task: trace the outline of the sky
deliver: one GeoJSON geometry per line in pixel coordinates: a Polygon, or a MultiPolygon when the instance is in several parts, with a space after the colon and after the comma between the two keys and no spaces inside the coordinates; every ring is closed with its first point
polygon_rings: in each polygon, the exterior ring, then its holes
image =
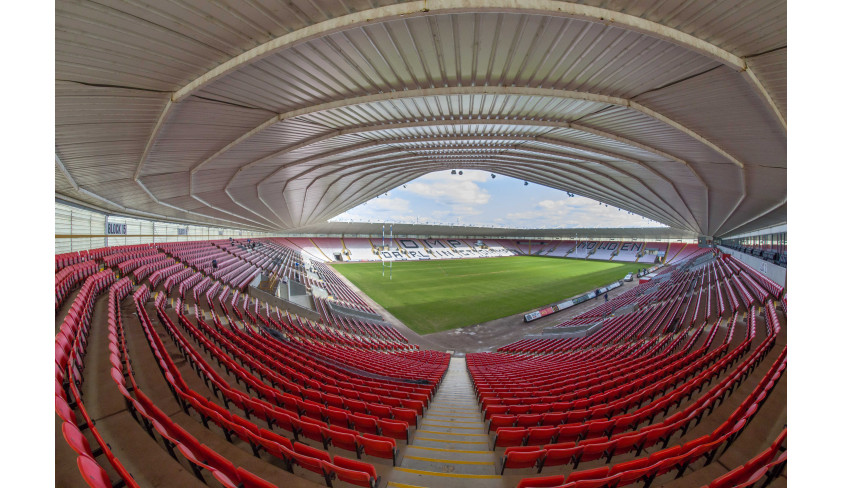
{"type": "Polygon", "coordinates": [[[533,183],[524,186],[524,181],[500,175],[493,178],[488,171],[464,170],[462,175],[452,175],[449,170],[430,173],[403,185],[331,219],[338,222],[381,222],[484,226],[514,228],[583,228],[606,227],[658,227],[663,225],[644,218],[581,196],[569,197],[565,192],[533,183]]]}

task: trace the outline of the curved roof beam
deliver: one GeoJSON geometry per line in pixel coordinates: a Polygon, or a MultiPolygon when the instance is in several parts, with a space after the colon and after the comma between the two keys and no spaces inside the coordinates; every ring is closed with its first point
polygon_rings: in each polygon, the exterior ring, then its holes
{"type": "MultiPolygon", "coordinates": [[[[360,190],[356,190],[357,197],[348,201],[348,206],[343,205],[339,212],[331,211],[330,213],[337,215],[346,210],[353,208],[362,203],[369,201],[374,197],[381,194],[383,191],[382,187],[376,187],[364,192],[360,190]]],[[[404,172],[396,175],[392,176],[385,180],[381,180],[386,184],[384,185],[394,188],[408,177],[409,174],[419,174],[416,172],[412,173],[404,172]]],[[[363,187],[369,187],[374,182],[370,182],[363,187]]],[[[324,215],[329,212],[323,212],[318,215],[324,215]]],[[[376,174],[378,172],[373,170],[372,174],[376,174]]]]}
{"type": "Polygon", "coordinates": [[[199,197],[198,195],[191,193],[190,196],[194,199],[198,201],[208,207],[231,216],[239,218],[253,223],[259,225],[266,225],[252,219],[219,207],[214,205],[199,197]]]}
{"type": "MultiPolygon", "coordinates": [[[[157,204],[190,214],[197,215],[211,219],[222,221],[230,222],[239,226],[238,228],[243,228],[243,227],[255,230],[265,231],[270,228],[255,227],[249,224],[243,224],[243,223],[220,217],[215,217],[178,207],[162,201],[157,198],[140,180],[136,180],[136,182],[157,204]]],[[[135,211],[132,209],[126,209],[128,210],[135,211]]],[[[201,224],[204,225],[211,225],[209,224],[201,224]]]]}
{"type": "MultiPolygon", "coordinates": [[[[627,157],[620,157],[614,153],[590,146],[573,143],[565,141],[565,146],[577,149],[620,159],[638,164],[652,174],[657,176],[667,182],[672,188],[680,200],[696,221],[699,229],[703,229],[703,225],[695,214],[691,210],[685,199],[672,180],[663,176],[663,175],[648,165],[644,164],[642,161],[627,157]]],[[[705,191],[704,194],[706,198],[706,210],[707,220],[710,213],[709,206],[709,199],[710,189],[703,179],[694,171],[693,173],[705,191]]],[[[554,139],[543,138],[543,142],[552,143],[554,139]]]]}
{"type": "MultiPolygon", "coordinates": [[[[356,133],[361,133],[392,129],[449,125],[519,125],[558,128],[568,128],[589,133],[625,144],[680,163],[686,166],[697,179],[705,191],[706,200],[710,190],[706,183],[688,162],[678,157],[638,142],[617,135],[580,124],[557,121],[511,119],[497,119],[467,118],[454,120],[428,120],[347,128],[310,139],[315,142],[321,142],[335,136],[356,133]]],[[[690,208],[682,195],[671,180],[640,160],[605,150],[566,141],[562,141],[544,136],[534,136],[535,141],[594,153],[636,164],[655,176],[669,184],[685,207],[689,215],[697,221],[697,232],[703,232],[704,227],[690,208]]],[[[378,141],[367,141],[362,143],[320,154],[314,155],[284,164],[257,183],[259,188],[276,174],[286,168],[312,161],[380,144],[378,141]]],[[[226,190],[231,185],[238,174],[247,167],[253,166],[256,162],[252,162],[239,169],[227,183],[226,190]]],[[[306,141],[295,145],[299,149],[307,146],[306,141]]],[[[258,162],[266,161],[270,157],[263,157],[258,162]]],[[[591,160],[604,165],[607,163],[597,160],[591,160]]],[[[708,206],[706,206],[706,220],[709,213],[708,206]]],[[[279,155],[287,151],[283,150],[274,154],[279,155]]],[[[447,140],[447,136],[443,136],[442,140],[447,140]]],[[[416,139],[406,139],[411,141],[416,139]]],[[[649,190],[655,192],[647,186],[649,190]]]]}
{"type": "MultiPolygon", "coordinates": [[[[191,220],[187,220],[155,213],[128,208],[123,206],[80,187],[67,170],[57,154],[54,159],[56,164],[74,188],[78,192],[96,199],[130,214],[134,214],[188,224],[192,224],[206,226],[214,225],[206,222],[191,220]]],[[[218,219],[222,221],[227,219],[218,219]]]]}
{"type": "MultiPolygon", "coordinates": [[[[662,122],[701,142],[741,168],[745,165],[719,146],[686,126],[660,113],[632,100],[585,92],[531,87],[505,86],[463,86],[459,87],[445,87],[385,92],[314,105],[277,115],[242,135],[190,169],[191,176],[221,155],[257,134],[282,121],[305,115],[333,109],[383,101],[438,96],[461,95],[489,95],[562,98],[587,101],[625,107],[632,109],[662,122]]],[[[332,137],[328,134],[311,138],[311,142],[305,141],[284,148],[273,154],[247,164],[245,169],[268,158],[275,157],[301,148],[303,144],[311,144],[332,137]]],[[[343,135],[351,132],[344,132],[353,128],[346,128],[333,131],[335,136],[343,135]]],[[[510,120],[508,119],[488,119],[492,120],[510,120]]]]}
{"type": "MultiPolygon", "coordinates": [[[[271,40],[229,60],[193,80],[170,96],[155,125],[136,168],[133,179],[158,203],[192,214],[207,216],[161,203],[140,181],[140,176],[149,152],[154,145],[174,103],[178,103],[213,81],[273,53],[334,32],[402,17],[422,16],[465,11],[494,11],[528,13],[577,18],[595,22],[608,23],[668,41],[704,55],[740,72],[785,130],[787,126],[785,118],[764,86],[742,58],[699,38],[661,24],[627,14],[597,7],[550,0],[525,0],[517,3],[507,0],[474,0],[468,8],[461,0],[425,0],[381,7],[353,13],[309,26],[271,40]]],[[[250,136],[282,119],[282,113],[246,134],[250,136]]],[[[226,150],[240,141],[239,138],[221,151],[226,150]]],[[[192,168],[192,174],[199,168],[192,168]]]]}
{"type": "MultiPolygon", "coordinates": [[[[552,173],[564,179],[568,179],[568,175],[560,170],[560,165],[577,168],[578,171],[571,171],[571,173],[584,178],[596,187],[595,193],[600,193],[598,189],[604,185],[593,180],[590,175],[607,179],[624,190],[639,198],[640,202],[634,200],[623,203],[628,208],[632,208],[638,213],[660,214],[657,220],[663,219],[675,223],[680,227],[687,227],[679,222],[684,220],[689,229],[694,229],[693,224],[684,216],[658,195],[645,185],[661,202],[665,207],[671,209],[676,214],[664,213],[662,207],[631,188],[610,174],[605,174],[564,159],[565,155],[546,150],[514,145],[508,146],[491,146],[491,148],[504,150],[498,155],[478,155],[486,160],[506,158],[521,161],[527,164],[545,167],[552,173]],[[534,152],[542,155],[544,157],[530,157],[520,154],[513,153],[512,151],[534,152]],[[655,210],[648,208],[647,204],[652,205],[655,210]],[[645,204],[641,208],[637,203],[645,204]]],[[[458,149],[485,148],[485,146],[471,145],[461,145],[458,149]]],[[[407,151],[415,151],[422,152],[440,149],[433,148],[415,148],[407,151]]],[[[338,168],[337,172],[353,169],[354,165],[338,168]]],[[[454,158],[470,158],[474,155],[453,155],[454,158]]],[[[305,195],[310,186],[316,182],[316,177],[307,187],[305,195]]],[[[612,199],[608,195],[602,199],[612,199]]],[[[364,166],[368,163],[362,163],[358,166],[364,166]]],[[[524,140],[531,140],[534,138],[524,138],[524,140]]],[[[555,188],[560,185],[549,185],[555,188]]],[[[503,141],[509,138],[501,137],[503,141]]],[[[436,158],[436,156],[427,156],[431,158],[436,158]]]]}
{"type": "MultiPolygon", "coordinates": [[[[525,172],[531,174],[533,182],[542,179],[541,173],[535,172],[532,168],[522,166],[522,161],[538,166],[544,166],[552,173],[569,182],[568,184],[561,184],[557,181],[548,180],[547,186],[559,189],[573,189],[582,195],[586,195],[598,200],[616,200],[610,195],[605,194],[600,191],[603,185],[591,180],[588,176],[575,172],[570,174],[584,179],[589,183],[575,183],[568,174],[561,172],[558,164],[572,164],[564,161],[549,160],[538,160],[505,154],[495,156],[484,156],[482,164],[473,163],[472,167],[476,166],[495,169],[499,164],[513,165],[515,172],[525,172]],[[515,161],[520,164],[515,166],[515,161]]],[[[620,205],[633,210],[637,213],[652,215],[652,209],[640,207],[635,200],[624,202],[620,205]]],[[[435,155],[428,157],[439,167],[453,166],[469,156],[452,156],[456,161],[445,161],[434,159],[435,155]]],[[[673,216],[667,215],[661,215],[654,220],[665,220],[674,224],[681,228],[696,229],[683,224],[673,216]]],[[[343,191],[334,198],[323,211],[318,214],[316,218],[321,218],[331,209],[336,207],[335,202],[347,191],[343,191]]],[[[381,167],[356,178],[358,180],[368,177],[377,172],[383,167],[388,165],[381,164],[381,167]]],[[[612,180],[614,184],[627,188],[623,184],[606,175],[595,173],[600,176],[612,180]]],[[[329,185],[329,188],[342,178],[347,178],[351,174],[346,174],[339,177],[329,185]]],[[[380,191],[393,189],[381,185],[376,189],[380,191]]],[[[336,172],[345,172],[350,169],[356,169],[351,167],[344,167],[336,172]]],[[[313,209],[314,213],[321,203],[322,197],[313,209]]],[[[365,166],[378,163],[361,163],[360,166],[365,166]]],[[[661,209],[659,207],[656,213],[661,214],[661,209]]],[[[593,172],[587,169],[583,169],[587,172],[593,172]]],[[[339,202],[341,207],[343,202],[339,202]]]]}
{"type": "Polygon", "coordinates": [[[723,233],[722,235],[727,236],[737,230],[749,223],[750,223],[767,215],[787,204],[787,198],[786,198],[771,207],[751,218],[746,220],[740,224],[723,233]]]}
{"type": "MultiPolygon", "coordinates": [[[[609,167],[613,170],[622,174],[627,177],[635,180],[660,200],[678,216],[693,228],[699,225],[694,214],[690,209],[682,196],[671,180],[665,178],[659,173],[654,170],[650,169],[651,173],[668,183],[687,211],[687,216],[673,206],[666,202],[659,192],[655,191],[648,183],[634,174],[615,167],[609,167]],[[690,222],[688,218],[694,220],[694,223],[690,222]]],[[[520,150],[554,155],[555,152],[531,147],[521,147],[520,150]]],[[[536,137],[537,142],[549,142],[543,137],[536,137]]],[[[583,159],[592,162],[599,163],[599,160],[593,160],[583,159]]],[[[556,144],[554,145],[561,147],[572,146],[569,144],[562,146],[556,144]]],[[[565,156],[567,157],[576,158],[576,156],[565,156]]]]}
{"type": "Polygon", "coordinates": [[[232,202],[244,209],[274,225],[278,225],[279,224],[283,226],[288,224],[280,220],[276,222],[260,213],[245,205],[236,199],[229,189],[225,189],[225,193],[229,198],[232,202]]]}
{"type": "Polygon", "coordinates": [[[171,100],[177,103],[215,80],[274,53],[332,33],[374,23],[382,23],[393,19],[463,12],[510,12],[582,19],[597,23],[610,24],[664,40],[698,53],[745,74],[748,84],[767,104],[786,130],[786,121],[770,95],[754,74],[744,59],[724,49],[685,32],[648,20],[621,12],[592,6],[552,0],[474,0],[468,4],[462,0],[421,0],[360,11],[314,24],[278,37],[234,57],[198,77],[174,93],[171,100]]]}
{"type": "MultiPolygon", "coordinates": [[[[398,157],[389,157],[372,160],[370,154],[344,159],[342,162],[353,162],[352,166],[344,167],[342,169],[350,169],[357,164],[364,165],[375,165],[381,171],[386,168],[390,168],[394,166],[402,167],[417,168],[419,162],[423,163],[428,160],[425,157],[411,154],[397,149],[379,152],[377,156],[390,155],[395,154],[398,157]],[[360,163],[355,162],[366,158],[367,161],[360,163]]],[[[347,175],[344,175],[333,181],[322,193],[314,209],[320,204],[334,184],[347,175]]],[[[303,221],[303,215],[306,196],[309,185],[308,185],[301,200],[299,216],[299,222],[303,221]]],[[[347,187],[335,197],[332,202],[341,195],[348,191],[347,187]]],[[[286,203],[287,199],[286,192],[280,192],[286,203]]],[[[384,185],[380,185],[387,191],[395,187],[387,188],[384,185]]]]}
{"type": "MultiPolygon", "coordinates": [[[[683,164],[690,170],[708,194],[709,188],[705,182],[687,161],[678,157],[635,141],[605,131],[594,129],[588,126],[561,121],[528,120],[520,119],[498,119],[467,118],[454,120],[428,120],[348,128],[311,139],[314,143],[323,141],[335,136],[392,129],[449,125],[513,125],[536,126],[556,128],[568,128],[593,134],[619,142],[683,164]]],[[[642,161],[605,150],[566,141],[561,141],[543,136],[536,136],[537,141],[560,146],[565,146],[637,164],[653,175],[669,183],[677,193],[690,214],[693,215],[684,199],[671,181],[642,161]]],[[[376,145],[378,141],[369,141],[325,153],[314,155],[284,164],[257,183],[259,187],[285,168],[330,156],[376,145]]],[[[246,168],[290,151],[282,150],[271,155],[261,158],[240,168],[227,183],[226,188],[230,186],[238,174],[246,168]]],[[[307,146],[306,141],[295,145],[296,150],[307,146]]],[[[698,221],[699,229],[704,227],[698,221]]]]}
{"type": "MultiPolygon", "coordinates": [[[[188,193],[191,198],[195,199],[204,205],[214,209],[221,212],[247,220],[253,222],[263,225],[251,219],[247,218],[235,213],[217,207],[212,205],[204,200],[194,193],[193,188],[193,179],[191,175],[189,178],[189,191],[188,193]]],[[[232,198],[228,196],[237,204],[255,214],[263,218],[271,224],[275,226],[275,223],[263,216],[246,207],[244,207],[232,198]]],[[[139,180],[138,181],[139,184],[143,184],[139,180]]]]}
{"type": "MultiPolygon", "coordinates": [[[[382,185],[368,191],[357,198],[351,200],[348,207],[341,206],[339,213],[370,199],[373,196],[380,194],[384,190],[382,185]]],[[[499,166],[494,164],[491,166],[498,166],[495,171],[503,175],[518,179],[523,179],[522,167],[518,167],[508,170],[507,168],[513,168],[508,164],[502,164],[499,166]],[[499,169],[501,167],[505,168],[503,171],[499,169]]],[[[552,187],[559,187],[552,182],[545,180],[544,176],[539,172],[530,172],[536,178],[527,178],[532,181],[552,187]]],[[[452,164],[449,162],[432,162],[426,167],[430,167],[429,171],[435,169],[444,169],[452,164]]],[[[598,200],[602,195],[595,195],[588,191],[577,190],[581,195],[598,200]]],[[[326,209],[317,216],[321,218],[328,213],[332,213],[337,210],[332,209],[326,209]]],[[[371,176],[378,173],[375,169],[366,176],[371,176]]],[[[370,182],[365,186],[370,186],[375,182],[370,182]]],[[[417,172],[412,173],[406,172],[404,174],[417,174],[417,172]]],[[[390,189],[395,187],[393,185],[390,189]]]]}
{"type": "MultiPolygon", "coordinates": [[[[558,159],[552,160],[557,164],[564,164],[576,167],[583,171],[605,178],[620,186],[639,197],[643,203],[648,203],[660,210],[659,205],[628,187],[610,174],[601,173],[566,159],[578,159],[577,157],[544,149],[512,145],[507,146],[488,146],[489,149],[505,149],[536,153],[558,159]]],[[[378,141],[380,145],[387,145],[411,142],[467,140],[493,140],[534,141],[538,139],[534,136],[518,136],[462,136],[458,138],[430,137],[407,139],[394,139],[378,141]]],[[[690,228],[694,228],[684,215],[671,205],[641,179],[622,170],[595,159],[591,161],[602,165],[612,171],[620,173],[637,181],[660,200],[663,204],[674,212],[675,216],[689,224],[690,228]]],[[[341,164],[350,160],[367,158],[368,154],[343,160],[324,163],[309,168],[286,180],[280,192],[284,194],[288,183],[323,167],[341,164]]],[[[434,150],[439,148],[411,148],[396,148],[396,152],[402,151],[406,152],[434,150]]],[[[487,146],[471,145],[462,145],[451,148],[443,148],[438,150],[469,148],[487,149],[487,146]]],[[[660,217],[673,221],[676,217],[660,217]]],[[[653,210],[645,210],[646,213],[653,213],[653,210]]],[[[693,219],[693,213],[688,209],[689,214],[693,219]]],[[[340,171],[349,167],[343,167],[336,170],[340,171]]],[[[308,189],[315,180],[308,184],[308,189]]],[[[557,146],[557,141],[551,140],[557,146]]],[[[536,162],[536,157],[531,159],[536,162]]],[[[527,162],[530,158],[524,158],[527,162]]]]}
{"type": "Polygon", "coordinates": [[[740,206],[744,201],[747,195],[747,185],[746,178],[742,170],[739,174],[741,185],[741,194],[739,198],[724,219],[720,223],[718,227],[712,231],[711,228],[708,235],[716,235],[716,234],[734,214],[740,206]]]}

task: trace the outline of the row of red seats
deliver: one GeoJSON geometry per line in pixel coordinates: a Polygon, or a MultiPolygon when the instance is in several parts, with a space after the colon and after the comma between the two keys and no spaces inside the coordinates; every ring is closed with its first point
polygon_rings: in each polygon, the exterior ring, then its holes
{"type": "Polygon", "coordinates": [[[176,262],[176,263],[168,265],[163,268],[157,270],[152,273],[149,277],[149,282],[151,287],[155,288],[164,280],[170,277],[176,273],[180,271],[184,271],[185,269],[184,265],[181,263],[176,262]]]}
{"type": "Polygon", "coordinates": [[[128,260],[151,255],[158,253],[158,250],[147,245],[139,245],[137,246],[127,246],[119,248],[115,248],[113,253],[107,255],[102,258],[103,264],[107,267],[111,267],[128,260]]]}
{"type": "Polygon", "coordinates": [[[58,271],[55,276],[55,307],[56,311],[61,307],[70,291],[80,282],[97,272],[98,266],[95,261],[87,261],[67,266],[58,271]]]}
{"type": "Polygon", "coordinates": [[[787,459],[787,451],[783,444],[786,437],[786,428],[776,439],[772,445],[747,462],[714,480],[706,488],[750,488],[764,479],[763,486],[767,486],[771,481],[781,475],[785,467],[787,459]]]}
{"type": "MultiPolygon", "coordinates": [[[[115,276],[109,269],[89,277],[83,284],[62,324],[56,337],[55,388],[55,404],[56,412],[62,422],[62,431],[66,441],[78,454],[77,465],[84,479],[92,486],[98,487],[107,485],[97,483],[109,481],[106,473],[95,459],[100,456],[105,456],[109,464],[122,479],[125,484],[131,488],[138,486],[98,431],[84,404],[80,388],[83,381],[84,359],[87,347],[87,340],[95,299],[105,289],[115,281],[115,276]],[[99,447],[92,450],[82,430],[88,430],[94,438],[99,447]],[[79,412],[84,421],[79,422],[75,412],[79,412]]],[[[116,286],[115,290],[132,289],[128,280],[116,286]]]]}
{"type": "Polygon", "coordinates": [[[504,407],[507,413],[512,415],[551,412],[560,412],[579,411],[587,409],[591,410],[589,417],[600,411],[611,412],[620,410],[634,392],[639,400],[649,396],[649,391],[644,389],[653,387],[658,388],[665,384],[671,384],[671,380],[677,384],[683,379],[706,367],[725,353],[725,345],[703,357],[704,350],[700,349],[685,357],[679,354],[667,356],[651,364],[644,369],[636,369],[634,364],[628,366],[626,370],[616,370],[626,380],[616,382],[609,376],[610,383],[594,383],[593,388],[585,388],[581,393],[573,393],[561,400],[559,396],[524,398],[518,403],[508,402],[508,404],[490,404],[485,407],[487,417],[502,413],[504,407]],[[611,404],[616,401],[617,408],[611,404]],[[599,411],[599,405],[605,405],[599,411]]]}
{"type": "MultiPolygon", "coordinates": [[[[271,383],[280,385],[289,391],[301,391],[308,399],[297,398],[291,395],[286,400],[284,395],[275,397],[275,402],[281,406],[293,410],[299,410],[299,414],[310,416],[321,420],[329,414],[323,410],[327,407],[341,410],[342,415],[348,415],[345,423],[351,420],[355,426],[364,427],[369,433],[381,434],[384,430],[390,437],[407,438],[407,422],[382,422],[377,417],[394,418],[394,413],[391,406],[373,404],[332,395],[324,397],[318,390],[315,395],[307,395],[308,391],[296,387],[270,369],[264,367],[255,359],[257,351],[250,354],[245,354],[227,339],[211,330],[199,319],[201,326],[217,345],[211,344],[203,337],[199,337],[201,333],[186,317],[180,314],[179,321],[188,333],[201,342],[206,349],[211,351],[228,371],[240,371],[240,366],[234,361],[229,359],[227,354],[237,359],[251,371],[238,374],[243,380],[248,390],[250,384],[256,384],[259,380],[251,375],[257,371],[262,382],[269,379],[271,383]],[[309,398],[325,400],[325,404],[316,403],[309,398]],[[326,402],[332,398],[338,400],[330,404],[326,402]],[[224,349],[218,353],[213,349],[217,347],[224,349]],[[343,408],[349,408],[346,413],[343,408]],[[354,415],[356,413],[366,416],[354,415]]],[[[374,400],[381,401],[381,397],[374,395],[374,400]]],[[[415,411],[412,416],[415,424],[415,411]]]]}
{"type": "MultiPolygon", "coordinates": [[[[135,380],[122,326],[122,320],[112,321],[110,316],[109,325],[111,376],[122,395],[131,414],[155,440],[155,432],[172,458],[178,460],[176,450],[185,458],[198,478],[205,482],[200,470],[204,469],[225,486],[239,486],[251,488],[268,488],[276,486],[240,467],[236,467],[227,459],[206,445],[202,444],[192,435],[173,421],[142,392],[135,380]]],[[[133,297],[142,325],[148,334],[149,322],[141,304],[149,298],[149,291],[144,285],[134,293],[133,297]]],[[[178,373],[170,358],[160,354],[161,343],[149,342],[159,361],[159,367],[170,373],[174,371],[178,373]]],[[[116,311],[116,317],[120,317],[119,305],[116,311]]]]}
{"type": "Polygon", "coordinates": [[[140,266],[134,269],[132,274],[137,282],[139,282],[145,279],[153,273],[178,264],[174,259],[164,256],[163,259],[151,262],[140,266]]]}
{"type": "MultiPolygon", "coordinates": [[[[329,487],[334,476],[349,483],[371,488],[376,485],[378,477],[374,467],[369,464],[337,456],[332,459],[329,454],[296,441],[291,441],[270,431],[259,428],[252,422],[228,411],[194,392],[186,385],[153,329],[140,302],[136,304],[139,316],[164,374],[186,412],[189,406],[198,412],[206,426],[211,420],[219,426],[230,441],[234,435],[248,443],[257,457],[262,450],[283,461],[287,470],[293,473],[295,465],[323,475],[329,487]]],[[[241,394],[231,388],[206,364],[192,352],[181,337],[176,343],[197,368],[201,368],[206,377],[213,376],[216,380],[214,393],[220,392],[245,412],[248,418],[249,413],[267,420],[275,409],[271,405],[241,394]]],[[[240,469],[233,470],[233,465],[228,460],[219,460],[224,478],[214,472],[214,476],[226,486],[249,486],[240,469]]],[[[181,446],[177,449],[193,464],[195,473],[202,468],[208,468],[208,464],[197,455],[198,446],[181,446]]],[[[156,309],[159,317],[171,333],[176,332],[162,308],[164,299],[163,294],[156,302],[156,309]]],[[[270,429],[273,423],[267,422],[270,429]]],[[[255,486],[274,486],[268,484],[255,486]]]]}
{"type": "MultiPolygon", "coordinates": [[[[633,345],[616,348],[602,349],[615,354],[610,357],[591,353],[590,358],[561,356],[558,361],[554,356],[544,360],[538,358],[520,361],[507,367],[505,371],[487,371],[482,367],[478,367],[473,354],[468,360],[476,392],[484,409],[488,405],[506,403],[508,398],[530,397],[537,398],[534,394],[540,394],[544,397],[554,397],[553,401],[573,401],[580,398],[586,398],[624,385],[638,377],[660,372],[665,375],[671,372],[663,369],[666,365],[675,360],[681,361],[673,367],[681,367],[698,357],[704,351],[697,351],[690,356],[668,358],[668,354],[653,355],[660,345],[670,340],[669,335],[659,339],[642,342],[637,348],[633,345]],[[650,350],[650,358],[643,355],[645,350],[650,350]]],[[[667,349],[674,350],[680,343],[675,339],[667,349]]],[[[526,403],[548,403],[533,400],[526,403]]]]}
{"type": "Polygon", "coordinates": [[[132,271],[141,266],[160,261],[162,261],[169,258],[165,254],[157,252],[154,253],[134,258],[120,262],[117,267],[122,276],[132,271]]]}
{"type": "MultiPolygon", "coordinates": [[[[293,410],[286,410],[283,401],[285,394],[279,394],[258,382],[244,382],[249,392],[249,384],[262,399],[254,398],[231,389],[226,381],[217,374],[196,354],[177,330],[161,308],[162,299],[156,305],[159,317],[176,343],[203,379],[210,382],[215,393],[221,393],[227,407],[230,402],[245,412],[247,418],[252,415],[265,420],[270,427],[274,424],[293,433],[297,441],[302,436],[326,443],[323,431],[328,428],[330,434],[339,437],[349,432],[339,432],[337,426],[331,426],[321,421],[301,417],[293,410]]],[[[393,439],[370,433],[363,435],[364,439],[357,439],[362,452],[377,457],[385,457],[394,461],[397,451],[397,447],[393,439]]],[[[193,407],[202,415],[204,424],[214,416],[206,412],[206,406],[192,402],[193,407]]],[[[234,371],[242,375],[248,374],[234,362],[223,362],[228,371],[234,371]]],[[[239,430],[235,427],[226,431],[228,437],[239,430]]],[[[249,425],[248,420],[240,420],[241,424],[249,425]]],[[[225,430],[225,423],[219,425],[225,430]]]]}
{"type": "Polygon", "coordinates": [[[59,272],[62,269],[71,265],[89,261],[96,261],[101,259],[105,256],[117,252],[141,248],[149,245],[131,245],[129,246],[116,246],[77,251],[55,255],[55,272],[59,272]]]}
{"type": "MultiPolygon", "coordinates": [[[[537,445],[546,442],[576,442],[587,439],[605,437],[610,438],[614,434],[630,429],[635,430],[640,423],[648,420],[651,424],[658,414],[666,415],[672,407],[678,407],[686,400],[690,400],[695,392],[701,391],[705,383],[710,383],[741,356],[747,350],[749,343],[744,344],[721,359],[699,376],[692,376],[693,380],[680,386],[679,382],[661,385],[657,390],[643,393],[643,397],[637,394],[635,398],[623,398],[618,402],[629,406],[639,400],[635,410],[630,414],[628,409],[622,409],[622,416],[611,416],[616,411],[606,411],[605,416],[595,417],[592,411],[579,411],[586,423],[576,423],[580,418],[572,420],[570,415],[575,412],[569,412],[564,424],[555,430],[544,427],[513,428],[505,427],[497,428],[494,445],[521,445],[530,440],[531,435],[540,439],[550,436],[549,441],[533,440],[537,445]],[[670,394],[666,394],[666,389],[674,387],[670,394]],[[649,404],[642,408],[642,403],[648,400],[649,404]]],[[[492,422],[496,419],[493,415],[492,422]]]]}
{"type": "Polygon", "coordinates": [[[354,334],[367,336],[397,342],[409,343],[405,336],[392,327],[388,327],[359,320],[353,317],[349,317],[341,314],[334,314],[326,300],[314,297],[314,302],[324,322],[334,327],[354,334]]]}
{"type": "MultiPolygon", "coordinates": [[[[551,486],[580,487],[585,486],[613,488],[639,482],[649,486],[656,477],[677,470],[676,478],[681,477],[685,470],[698,459],[706,457],[706,465],[713,461],[720,449],[725,452],[755,414],[780,376],[786,365],[786,349],[777,359],[753,391],[721,425],[711,433],[682,444],[668,448],[665,441],[661,450],[655,452],[646,458],[640,458],[609,466],[574,472],[566,478],[560,475],[548,477],[523,479],[518,486],[524,488],[551,486]]],[[[508,448],[503,464],[503,468],[519,469],[548,466],[548,461],[554,465],[595,460],[618,454],[618,443],[627,437],[631,438],[638,433],[606,442],[595,440],[576,446],[541,448],[532,447],[508,448]]],[[[706,394],[708,403],[723,395],[729,387],[722,382],[717,388],[706,394]]],[[[765,355],[775,338],[771,337],[753,353],[753,358],[765,355]]],[[[659,434],[660,427],[644,432],[644,438],[638,441],[646,444],[659,434]]],[[[729,376],[741,375],[744,368],[750,366],[746,364],[729,376]]],[[[757,365],[760,360],[753,360],[752,365],[757,365]]],[[[662,439],[657,438],[650,446],[662,439]]]]}
{"type": "Polygon", "coordinates": [[[176,285],[174,284],[180,283],[189,277],[195,274],[194,270],[188,267],[183,269],[172,274],[164,280],[164,288],[168,296],[170,294],[172,289],[176,285]]]}
{"type": "MultiPolygon", "coordinates": [[[[612,392],[611,396],[623,395],[628,391],[633,391],[672,374],[696,360],[706,352],[700,349],[689,355],[678,353],[670,355],[664,353],[649,357],[639,355],[624,357],[595,366],[601,369],[584,372],[580,378],[576,374],[560,376],[536,390],[530,389],[529,393],[543,393],[543,397],[534,397],[517,402],[507,400],[528,397],[527,391],[516,391],[517,387],[505,386],[503,391],[497,390],[492,393],[491,386],[487,389],[480,386],[475,386],[484,409],[499,404],[520,405],[538,405],[551,403],[570,402],[573,408],[583,408],[596,403],[602,403],[604,399],[598,398],[604,393],[612,392]],[[486,395],[486,391],[490,392],[494,396],[486,395]]],[[[551,362],[553,366],[566,368],[567,364],[551,362]]]]}
{"type": "MultiPolygon", "coordinates": [[[[235,328],[229,332],[237,335],[240,341],[247,342],[248,346],[242,346],[254,357],[268,356],[271,360],[268,364],[281,370],[289,378],[299,378],[298,383],[306,384],[313,379],[323,386],[317,389],[334,394],[334,390],[329,390],[328,386],[335,388],[341,386],[337,379],[337,368],[331,364],[323,364],[314,356],[308,352],[303,352],[290,341],[279,341],[267,334],[263,334],[258,338],[247,335],[235,328]]],[[[350,387],[358,391],[385,396],[391,396],[404,400],[414,400],[411,407],[420,411],[427,405],[433,387],[402,382],[382,378],[378,381],[351,371],[346,371],[342,379],[344,383],[354,384],[350,387]]],[[[229,334],[225,329],[220,328],[220,333],[229,334]]],[[[393,358],[389,355],[382,358],[393,358]]],[[[346,392],[346,397],[352,394],[346,392]]],[[[357,394],[353,398],[358,399],[357,394]]]]}

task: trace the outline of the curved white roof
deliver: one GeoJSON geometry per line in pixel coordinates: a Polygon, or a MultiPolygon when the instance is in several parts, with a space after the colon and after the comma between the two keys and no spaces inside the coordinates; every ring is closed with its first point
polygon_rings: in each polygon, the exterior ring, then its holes
{"type": "Polygon", "coordinates": [[[572,3],[547,0],[452,0],[404,2],[351,0],[236,1],[60,2],[56,2],[56,195],[131,214],[189,222],[282,232],[316,224],[428,172],[451,168],[482,169],[587,196],[693,234],[720,236],[786,222],[787,199],[786,176],[786,2],[760,0],[631,2],[618,0],[572,3]]]}

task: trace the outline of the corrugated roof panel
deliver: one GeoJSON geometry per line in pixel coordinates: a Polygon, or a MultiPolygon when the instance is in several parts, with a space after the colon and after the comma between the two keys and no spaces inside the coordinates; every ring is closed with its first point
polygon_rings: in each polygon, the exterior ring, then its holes
{"type": "Polygon", "coordinates": [[[786,118],[787,110],[787,48],[785,47],[777,50],[752,57],[746,59],[747,64],[759,79],[765,88],[770,94],[779,109],[786,118]]]}
{"type": "Polygon", "coordinates": [[[776,119],[765,110],[760,99],[751,89],[741,75],[726,68],[721,68],[639,97],[637,101],[677,121],[717,144],[746,164],[758,164],[772,166],[786,166],[786,135],[776,119]]]}
{"type": "Polygon", "coordinates": [[[787,13],[786,2],[768,1],[746,1],[734,0],[714,2],[690,2],[683,0],[666,0],[658,2],[647,0],[579,0],[576,2],[618,11],[637,16],[689,33],[718,46],[739,56],[747,56],[779,47],[786,44],[786,23],[787,13]]]}

